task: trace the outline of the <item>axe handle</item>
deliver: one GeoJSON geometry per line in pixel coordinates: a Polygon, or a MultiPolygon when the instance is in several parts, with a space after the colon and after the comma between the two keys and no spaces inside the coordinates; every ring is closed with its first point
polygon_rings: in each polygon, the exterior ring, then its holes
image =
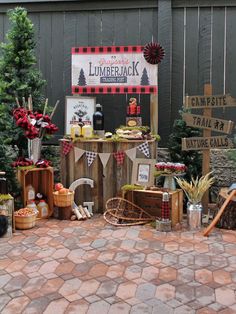
{"type": "Polygon", "coordinates": [[[236,190],[232,190],[231,193],[230,193],[221,207],[219,211],[209,226],[204,230],[203,234],[204,236],[208,236],[209,234],[212,230],[220,218],[228,204],[233,198],[236,194],[236,190]]]}

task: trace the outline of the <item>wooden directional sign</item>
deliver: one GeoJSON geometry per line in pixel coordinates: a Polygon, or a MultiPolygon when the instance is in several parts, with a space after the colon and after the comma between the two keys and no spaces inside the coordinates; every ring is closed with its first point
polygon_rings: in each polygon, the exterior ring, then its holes
{"type": "Polygon", "coordinates": [[[190,126],[204,129],[208,129],[210,130],[228,134],[231,134],[232,130],[233,130],[234,122],[230,120],[224,120],[216,118],[208,117],[200,115],[191,114],[187,113],[183,113],[183,119],[189,127],[190,126]]]}
{"type": "Polygon", "coordinates": [[[185,108],[210,108],[229,107],[236,107],[236,99],[231,96],[228,93],[227,95],[223,95],[207,96],[208,95],[200,96],[186,96],[185,99],[185,105],[184,103],[185,108]]]}
{"type": "Polygon", "coordinates": [[[231,140],[225,136],[216,136],[214,137],[196,137],[186,138],[182,138],[182,150],[206,150],[218,148],[223,149],[229,149],[233,147],[233,144],[231,140]]]}

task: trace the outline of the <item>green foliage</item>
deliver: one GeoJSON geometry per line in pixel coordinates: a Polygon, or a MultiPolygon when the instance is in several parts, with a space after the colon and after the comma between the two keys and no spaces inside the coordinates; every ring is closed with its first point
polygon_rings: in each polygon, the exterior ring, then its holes
{"type": "MultiPolygon", "coordinates": [[[[180,119],[176,119],[173,126],[173,131],[169,137],[168,145],[167,144],[171,159],[171,161],[184,163],[187,167],[186,176],[187,179],[190,179],[192,175],[194,177],[201,176],[201,171],[202,155],[197,151],[182,151],[181,144],[181,138],[195,137],[202,136],[199,130],[195,128],[188,127],[185,122],[182,118],[180,119]]],[[[181,116],[183,111],[180,111],[181,116]]]]}
{"type": "Polygon", "coordinates": [[[122,191],[128,191],[139,190],[143,190],[144,188],[143,186],[137,185],[126,184],[125,186],[124,184],[121,188],[122,191]]]}
{"type": "Polygon", "coordinates": [[[35,111],[43,106],[44,100],[42,93],[42,87],[46,84],[36,66],[36,58],[34,54],[35,45],[33,24],[27,16],[27,12],[24,8],[18,7],[8,11],[8,15],[10,22],[10,28],[6,36],[6,42],[0,44],[0,136],[1,140],[0,157],[0,169],[6,172],[9,182],[10,192],[17,191],[17,184],[13,170],[10,166],[11,162],[16,159],[17,155],[12,156],[9,152],[12,147],[19,156],[25,156],[27,149],[27,141],[21,128],[15,126],[12,115],[12,111],[16,106],[16,96],[22,106],[23,96],[26,100],[31,94],[35,111]],[[4,146],[9,144],[11,147],[4,146]]]}
{"type": "Polygon", "coordinates": [[[6,43],[1,43],[0,70],[0,135],[4,138],[4,142],[18,147],[20,156],[24,155],[27,147],[27,141],[23,133],[22,129],[15,126],[12,116],[12,110],[16,105],[16,96],[22,105],[23,96],[26,100],[31,94],[35,110],[40,109],[44,101],[41,90],[45,83],[40,72],[36,67],[36,58],[34,54],[35,45],[33,24],[27,16],[27,12],[24,8],[19,7],[8,11],[8,15],[10,22],[10,29],[6,36],[6,43]]]}

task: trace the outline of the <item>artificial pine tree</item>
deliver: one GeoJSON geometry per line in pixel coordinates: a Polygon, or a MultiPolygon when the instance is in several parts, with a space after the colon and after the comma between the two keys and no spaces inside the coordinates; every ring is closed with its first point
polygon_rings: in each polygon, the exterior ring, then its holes
{"type": "Polygon", "coordinates": [[[42,93],[42,88],[45,84],[40,72],[36,67],[36,58],[34,54],[35,43],[34,36],[34,30],[32,22],[27,16],[27,12],[24,8],[18,7],[8,11],[8,16],[10,20],[10,29],[6,36],[7,42],[1,44],[0,67],[0,135],[4,138],[4,142],[18,147],[19,155],[22,156],[27,147],[27,140],[23,134],[21,128],[15,127],[12,116],[12,110],[16,105],[16,96],[22,105],[23,96],[26,100],[31,94],[35,110],[42,108],[44,100],[42,93]]]}
{"type": "Polygon", "coordinates": [[[8,11],[8,16],[10,20],[10,29],[6,36],[6,43],[1,43],[0,60],[0,147],[0,170],[6,172],[6,176],[10,184],[10,191],[14,196],[17,190],[17,182],[13,170],[10,165],[15,157],[24,155],[27,149],[27,140],[21,128],[15,126],[12,115],[13,108],[16,107],[16,96],[22,105],[23,96],[26,100],[31,94],[35,110],[42,108],[44,101],[42,94],[42,88],[46,83],[42,78],[40,71],[36,67],[36,59],[34,55],[34,51],[35,45],[33,24],[27,16],[27,12],[24,8],[19,7],[8,11]]]}
{"type": "MultiPolygon", "coordinates": [[[[167,144],[170,155],[171,160],[174,162],[179,162],[184,163],[187,167],[186,175],[186,179],[191,179],[191,176],[196,177],[201,176],[202,166],[202,158],[201,154],[197,151],[182,151],[182,147],[181,140],[182,138],[195,137],[202,136],[199,130],[195,128],[188,127],[185,122],[181,117],[181,119],[176,119],[173,126],[173,130],[169,137],[168,144],[167,144]]],[[[182,118],[182,115],[183,111],[179,111],[182,118]]]]}

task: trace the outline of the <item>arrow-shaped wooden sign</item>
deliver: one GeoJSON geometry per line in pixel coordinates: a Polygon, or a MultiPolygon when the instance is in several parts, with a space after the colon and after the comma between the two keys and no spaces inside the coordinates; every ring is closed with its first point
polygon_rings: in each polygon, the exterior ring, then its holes
{"type": "Polygon", "coordinates": [[[216,118],[201,116],[203,115],[198,115],[186,113],[183,113],[183,119],[186,123],[188,126],[195,127],[203,129],[207,129],[218,132],[229,134],[231,134],[232,130],[233,130],[234,122],[230,120],[225,120],[216,118]]]}
{"type": "Polygon", "coordinates": [[[189,150],[206,150],[218,148],[223,149],[228,149],[233,147],[233,144],[231,140],[225,136],[216,136],[214,137],[196,137],[186,138],[182,138],[182,150],[188,151],[189,150]]]}
{"type": "Polygon", "coordinates": [[[187,108],[210,108],[229,107],[236,107],[236,99],[231,96],[232,95],[227,94],[226,95],[222,95],[202,96],[186,96],[185,99],[184,107],[187,108]]]}

